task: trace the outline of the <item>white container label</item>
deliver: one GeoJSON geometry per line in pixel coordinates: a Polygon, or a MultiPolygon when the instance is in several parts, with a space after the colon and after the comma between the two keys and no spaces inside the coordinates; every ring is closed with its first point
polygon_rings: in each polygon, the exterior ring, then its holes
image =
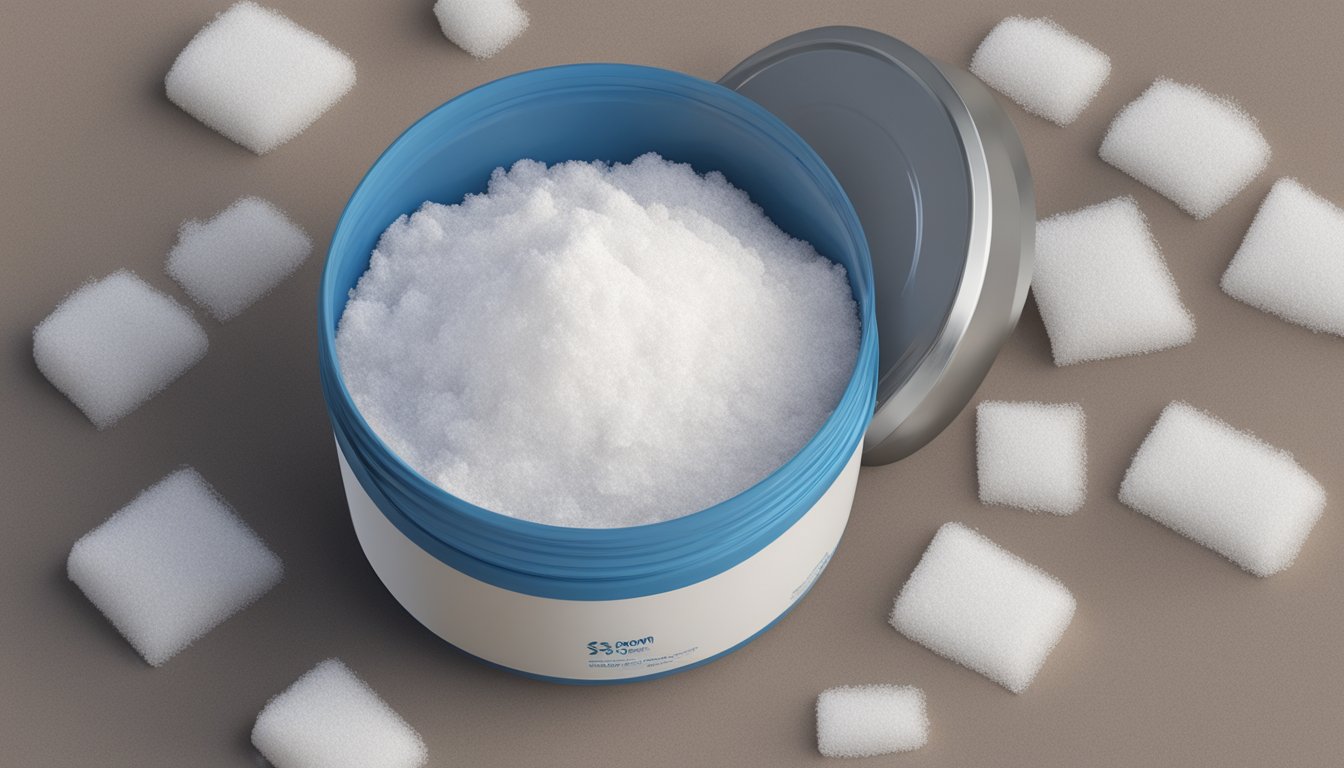
{"type": "Polygon", "coordinates": [[[459,572],[418,547],[381,513],[356,479],[342,453],[339,459],[355,531],[373,568],[397,600],[426,627],[468,654],[521,672],[576,681],[619,680],[675,670],[727,651],[762,630],[792,606],[820,575],[841,537],[852,505],[862,452],[861,443],[833,484],[807,513],[766,547],[730,569],[698,583],[667,592],[626,599],[589,601],[554,599],[513,592],[459,572]]]}

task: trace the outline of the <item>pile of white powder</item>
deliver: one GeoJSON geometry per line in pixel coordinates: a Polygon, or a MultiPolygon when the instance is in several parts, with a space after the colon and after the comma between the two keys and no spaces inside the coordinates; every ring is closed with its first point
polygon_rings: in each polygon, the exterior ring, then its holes
{"type": "Polygon", "coordinates": [[[576,527],[620,527],[672,519],[710,506],[749,488],[796,454],[833,412],[853,371],[859,339],[859,319],[844,269],[783,232],[719,173],[700,174],[650,153],[626,165],[572,162],[549,166],[527,159],[493,173],[487,191],[451,206],[429,202],[386,229],[338,324],[337,352],[343,376],[356,405],[379,436],[411,466],[448,492],[487,509],[539,522],[576,527]]]}

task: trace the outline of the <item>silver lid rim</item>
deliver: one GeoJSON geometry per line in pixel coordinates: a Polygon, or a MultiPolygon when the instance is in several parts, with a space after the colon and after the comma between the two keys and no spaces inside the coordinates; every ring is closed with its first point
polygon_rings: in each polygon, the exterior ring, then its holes
{"type": "Polygon", "coordinates": [[[777,41],[742,61],[719,81],[734,90],[781,57],[820,47],[848,48],[890,60],[919,78],[948,113],[963,151],[971,200],[971,213],[966,260],[952,304],[935,339],[911,373],[904,377],[888,376],[879,381],[876,411],[865,437],[863,464],[886,464],[908,456],[934,438],[965,408],[1018,320],[1030,282],[1034,250],[1035,209],[1032,182],[1021,142],[1009,119],[987,88],[967,72],[932,60],[897,39],[874,30],[849,26],[831,26],[804,31],[777,41]]]}
{"type": "Polygon", "coordinates": [[[1020,317],[1029,287],[1034,263],[1035,217],[1034,191],[1025,153],[1014,127],[993,95],[974,77],[958,69],[934,63],[957,97],[955,101],[945,101],[962,139],[972,190],[972,222],[965,273],[939,338],[910,377],[885,400],[879,384],[878,407],[865,438],[864,464],[888,464],[910,455],[937,436],[969,403],[1020,317]]]}

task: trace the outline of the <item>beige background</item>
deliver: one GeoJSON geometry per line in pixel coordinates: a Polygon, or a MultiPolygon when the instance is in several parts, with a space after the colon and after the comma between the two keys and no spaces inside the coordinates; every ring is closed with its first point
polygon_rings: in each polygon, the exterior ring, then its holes
{"type": "Polygon", "coordinates": [[[261,159],[216,135],[165,101],[161,80],[176,53],[223,2],[26,3],[6,7],[0,32],[0,330],[4,337],[0,405],[0,764],[20,766],[236,766],[256,763],[247,734],[263,702],[325,656],[344,658],[427,738],[435,765],[816,765],[811,707],[818,691],[837,683],[910,682],[927,690],[934,736],[923,751],[864,763],[918,766],[1015,765],[1338,765],[1344,752],[1344,557],[1344,474],[1339,461],[1344,342],[1283,323],[1221,295],[1216,283],[1271,181],[1292,174],[1328,197],[1344,201],[1344,165],[1339,156],[1342,3],[1322,0],[1261,9],[1253,2],[830,2],[531,0],[532,30],[491,62],[475,62],[440,36],[427,0],[269,0],[350,53],[360,68],[357,88],[298,139],[261,159]],[[1114,57],[1113,78],[1076,124],[1064,130],[1009,107],[1029,149],[1042,215],[1132,193],[1144,209],[1200,328],[1193,345],[1149,356],[1056,369],[1032,304],[978,397],[1081,401],[1088,413],[1089,503],[1069,519],[980,506],[975,497],[972,420],[968,411],[923,452],[896,466],[863,469],[851,526],[828,572],[795,613],[748,648],[708,667],[651,684],[587,689],[528,682],[468,661],[421,628],[387,595],[362,558],[347,518],[315,369],[315,294],[322,256],[230,324],[204,319],[212,347],[202,363],[119,425],[100,433],[38,374],[31,359],[30,329],[79,283],[125,266],[186,301],[161,267],[181,219],[210,215],[242,194],[262,194],[288,211],[324,246],[345,199],[371,161],[410,121],[464,89],[514,71],[564,62],[603,60],[656,64],[713,79],[751,52],[783,35],[828,22],[867,25],[902,38],[935,57],[963,65],[987,29],[1008,13],[1049,14],[1114,57]],[[63,576],[70,543],[179,463],[195,464],[286,561],[287,578],[276,590],[158,670],[149,668],[63,576]],[[1114,498],[1126,463],[1164,403],[1183,397],[1294,452],[1335,499],[1291,570],[1263,581],[1121,506],[1114,498]],[[904,639],[884,624],[889,603],[939,523],[960,519],[1061,578],[1079,599],[1077,618],[1034,684],[1018,697],[904,639]],[[1270,169],[1212,219],[1200,223],[1095,158],[1108,119],[1160,74],[1237,97],[1259,121],[1275,152],[1270,169]]]}

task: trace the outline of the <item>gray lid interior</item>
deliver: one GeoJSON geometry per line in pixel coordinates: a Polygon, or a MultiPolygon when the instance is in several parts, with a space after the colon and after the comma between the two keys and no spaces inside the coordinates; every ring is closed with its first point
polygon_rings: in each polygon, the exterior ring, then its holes
{"type": "MultiPolygon", "coordinates": [[[[998,348],[995,343],[985,364],[962,371],[944,371],[954,352],[946,347],[961,340],[970,321],[967,293],[978,294],[985,277],[986,224],[976,222],[977,198],[987,190],[973,178],[976,157],[983,172],[985,163],[978,136],[965,104],[940,67],[902,42],[868,29],[830,27],[807,31],[772,44],[737,66],[719,82],[760,103],[795,129],[820,155],[846,190],[859,216],[872,253],[876,290],[880,359],[877,411],[900,410],[899,418],[874,419],[884,434],[867,436],[864,460],[910,416],[938,426],[916,440],[904,439],[900,450],[887,450],[881,461],[895,460],[927,441],[966,404],[964,398],[917,396],[930,402],[894,405],[895,399],[911,400],[912,380],[920,377],[934,381],[948,374],[974,378],[972,393],[998,348]],[[935,417],[912,413],[920,408],[952,411],[935,417]],[[960,317],[961,328],[948,328],[960,317]]],[[[1016,312],[1000,312],[993,319],[1006,333],[1016,321],[1016,312]]]]}

